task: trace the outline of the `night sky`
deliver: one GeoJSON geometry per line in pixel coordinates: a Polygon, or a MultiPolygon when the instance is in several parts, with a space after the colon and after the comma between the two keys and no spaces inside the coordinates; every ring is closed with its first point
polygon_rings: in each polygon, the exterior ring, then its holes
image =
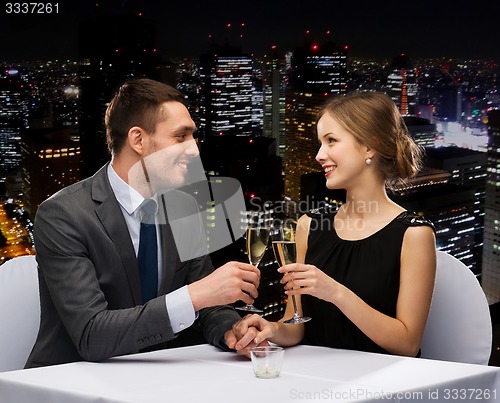
{"type": "Polygon", "coordinates": [[[478,58],[500,60],[500,1],[490,0],[469,1],[459,0],[410,1],[378,0],[367,1],[345,0],[267,0],[246,1],[212,0],[195,1],[183,0],[115,0],[91,1],[59,0],[59,15],[8,15],[3,8],[0,17],[0,60],[67,57],[78,58],[78,20],[92,12],[97,3],[116,14],[141,11],[145,17],[154,19],[157,27],[157,48],[162,54],[170,56],[198,56],[206,51],[209,45],[208,34],[214,35],[215,39],[223,43],[227,22],[234,26],[245,22],[243,51],[261,56],[274,44],[281,50],[292,50],[296,46],[303,44],[304,32],[309,29],[314,38],[320,41],[326,31],[331,30],[334,41],[341,45],[348,45],[351,56],[360,57],[389,58],[400,53],[405,53],[412,57],[443,57],[478,58]]]}

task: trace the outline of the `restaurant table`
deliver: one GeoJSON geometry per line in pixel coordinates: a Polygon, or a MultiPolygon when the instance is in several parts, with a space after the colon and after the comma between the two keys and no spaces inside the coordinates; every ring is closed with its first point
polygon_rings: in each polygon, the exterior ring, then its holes
{"type": "Polygon", "coordinates": [[[80,362],[40,368],[0,373],[0,403],[80,403],[97,402],[101,403],[206,402],[225,403],[311,401],[372,402],[389,401],[394,402],[493,401],[500,400],[500,368],[477,365],[385,355],[347,350],[307,346],[286,347],[281,375],[273,379],[261,379],[254,376],[250,359],[207,345],[198,345],[118,357],[97,363],[80,362]]]}

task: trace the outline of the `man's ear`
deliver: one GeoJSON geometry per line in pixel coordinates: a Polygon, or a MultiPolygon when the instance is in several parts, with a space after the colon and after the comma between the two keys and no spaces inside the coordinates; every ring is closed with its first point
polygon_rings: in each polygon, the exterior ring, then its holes
{"type": "Polygon", "coordinates": [[[146,134],[144,130],[137,126],[133,126],[135,127],[130,128],[128,132],[127,141],[128,144],[131,149],[141,156],[145,155],[145,148],[147,139],[146,138],[146,134]]]}

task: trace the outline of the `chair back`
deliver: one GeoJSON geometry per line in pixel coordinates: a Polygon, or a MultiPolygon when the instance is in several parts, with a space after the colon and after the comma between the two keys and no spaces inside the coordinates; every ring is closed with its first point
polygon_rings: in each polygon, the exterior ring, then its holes
{"type": "Polygon", "coordinates": [[[421,346],[421,357],[449,361],[487,365],[491,354],[492,338],[492,326],[488,302],[478,280],[469,268],[459,260],[449,254],[437,250],[437,266],[435,284],[431,307],[421,346]]]}
{"type": "Polygon", "coordinates": [[[37,265],[34,255],[15,257],[0,266],[0,372],[23,369],[37,336],[40,322],[40,306],[37,265]]]}

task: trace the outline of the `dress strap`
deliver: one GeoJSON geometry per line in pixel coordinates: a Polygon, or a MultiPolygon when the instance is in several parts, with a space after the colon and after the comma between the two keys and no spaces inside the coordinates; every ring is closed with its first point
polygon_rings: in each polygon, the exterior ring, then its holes
{"type": "Polygon", "coordinates": [[[429,226],[433,229],[434,233],[436,230],[433,223],[429,220],[422,216],[421,216],[414,212],[404,211],[396,217],[396,221],[398,221],[408,226],[420,226],[424,225],[429,226]]]}

